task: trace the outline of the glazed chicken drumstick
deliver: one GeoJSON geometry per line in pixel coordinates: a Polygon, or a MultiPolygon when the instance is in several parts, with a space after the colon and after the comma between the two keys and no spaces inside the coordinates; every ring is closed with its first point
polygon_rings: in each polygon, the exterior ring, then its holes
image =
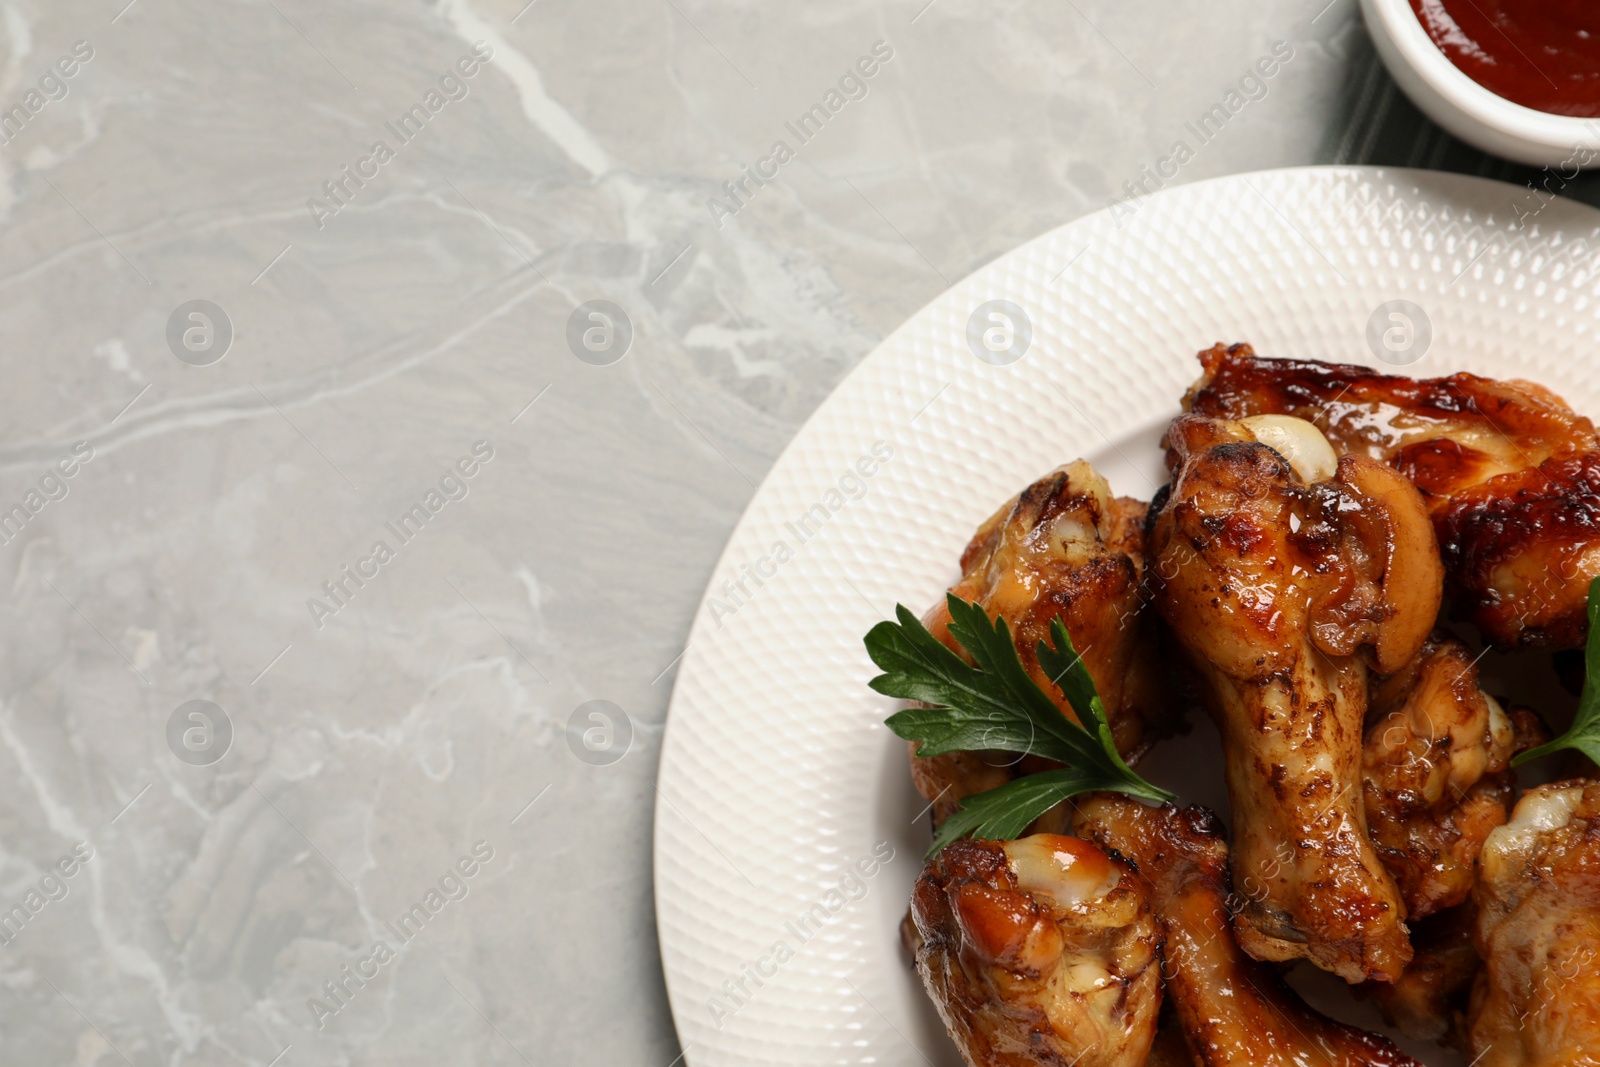
{"type": "MultiPolygon", "coordinates": [[[[961,556],[962,579],[950,591],[1008,622],[1024,665],[1070,718],[1074,712],[1039,667],[1034,650],[1040,640],[1049,640],[1051,621],[1060,617],[1098,687],[1119,752],[1132,763],[1159,737],[1172,731],[1174,702],[1168,698],[1143,589],[1145,504],[1134,499],[1112,497],[1107,481],[1081,459],[1049,473],[1003,506],[979,528],[961,556]]],[[[913,780],[941,823],[963,797],[1004,785],[1019,762],[1014,755],[955,752],[911,761],[913,780]]],[[[932,635],[960,653],[948,630],[949,616],[943,599],[924,619],[932,635]]]]}
{"type": "Polygon", "coordinates": [[[1154,1039],[1161,1000],[1159,934],[1141,882],[1127,866],[1086,841],[1047,833],[1012,841],[962,840],[951,844],[926,866],[913,891],[911,911],[901,931],[929,994],[969,1067],[1028,1067],[1075,1064],[1081,1067],[1143,1067],[1154,1039]]]}
{"type": "Polygon", "coordinates": [[[1468,1013],[1470,1052],[1477,1067],[1592,1067],[1600,1063],[1600,782],[1575,780],[1534,787],[1518,802],[1510,822],[1492,832],[1482,851],[1480,877],[1473,893],[1478,912],[1474,943],[1484,962],[1473,990],[1468,1013]]]}
{"type": "Polygon", "coordinates": [[[1456,604],[1496,646],[1537,645],[1581,648],[1586,630],[1586,595],[1591,579],[1600,573],[1600,443],[1594,425],[1542,386],[1519,380],[1496,381],[1465,373],[1423,380],[1380,374],[1358,366],[1258,357],[1249,345],[1217,346],[1200,354],[1204,374],[1183,399],[1186,412],[1230,420],[1265,414],[1297,415],[1320,428],[1338,454],[1360,454],[1389,465],[1413,481],[1426,497],[1456,604]]]}
{"type": "Polygon", "coordinates": [[[1246,894],[1234,922],[1240,944],[1253,958],[1272,961],[1306,958],[1350,982],[1395,979],[1411,956],[1401,894],[1368,838],[1362,799],[1361,760],[1370,655],[1380,673],[1394,673],[1415,657],[1436,621],[1442,578],[1432,529],[1417,489],[1391,469],[1359,455],[1337,460],[1317,429],[1302,420],[1275,416],[1231,422],[1185,414],[1173,422],[1167,435],[1171,490],[1151,519],[1149,548],[1155,600],[1200,679],[1202,695],[1222,735],[1227,785],[1235,826],[1233,861],[1234,883],[1246,894]]]}
{"type": "Polygon", "coordinates": [[[1373,677],[1362,763],[1364,808],[1369,834],[1383,863],[1398,884],[1410,922],[1466,901],[1471,890],[1478,853],[1489,832],[1507,820],[1516,785],[1509,763],[1515,753],[1538,742],[1543,729],[1530,711],[1506,712],[1495,699],[1480,689],[1474,658],[1460,641],[1442,631],[1433,633],[1415,659],[1388,677],[1373,677]]]}
{"type": "Polygon", "coordinates": [[[1299,1067],[1419,1067],[1382,1037],[1332,1021],[1306,1005],[1266,965],[1253,961],[1240,950],[1229,927],[1228,850],[1215,817],[1203,808],[1150,807],[1116,794],[1094,794],[1075,802],[1072,820],[1076,831],[1134,864],[1150,888],[1150,903],[1165,935],[1163,978],[1196,1067],[1254,1067],[1265,1064],[1287,1064],[1299,1067]]]}

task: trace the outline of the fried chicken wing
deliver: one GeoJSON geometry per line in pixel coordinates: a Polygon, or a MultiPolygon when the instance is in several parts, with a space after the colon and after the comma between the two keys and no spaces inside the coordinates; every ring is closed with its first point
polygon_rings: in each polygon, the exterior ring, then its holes
{"type": "Polygon", "coordinates": [[[1479,689],[1475,660],[1461,642],[1440,630],[1430,637],[1417,658],[1391,676],[1373,678],[1362,761],[1364,809],[1370,836],[1384,865],[1400,887],[1409,920],[1416,920],[1462,902],[1470,894],[1477,855],[1488,833],[1507,819],[1516,786],[1509,759],[1521,748],[1511,719],[1495,699],[1479,689]]]}
{"type": "Polygon", "coordinates": [[[1269,413],[1297,416],[1318,425],[1339,454],[1362,454],[1393,467],[1415,483],[1427,499],[1450,581],[1452,599],[1495,645],[1582,646],[1586,629],[1586,594],[1591,579],[1600,573],[1600,441],[1593,424],[1542,386],[1519,380],[1496,381],[1465,373],[1423,380],[1380,374],[1359,366],[1257,357],[1250,345],[1217,346],[1200,354],[1204,374],[1184,398],[1185,410],[1212,417],[1236,419],[1269,413]]]}
{"type": "Polygon", "coordinates": [[[1600,783],[1579,779],[1539,786],[1525,793],[1507,824],[1493,831],[1484,845],[1474,897],[1478,912],[1474,943],[1484,963],[1473,988],[1468,1031],[1476,1067],[1591,1067],[1600,1063],[1600,783]]]}
{"type": "Polygon", "coordinates": [[[1205,701],[1222,734],[1227,784],[1235,824],[1234,875],[1246,898],[1234,922],[1240,943],[1253,958],[1275,961],[1305,958],[1351,982],[1397,978],[1410,956],[1403,900],[1367,836],[1360,777],[1368,674],[1363,648],[1381,672],[1396,672],[1416,655],[1436,619],[1442,578],[1431,526],[1416,488],[1392,470],[1360,455],[1330,463],[1331,450],[1314,427],[1298,419],[1232,422],[1187,415],[1176,419],[1167,434],[1170,493],[1151,523],[1149,548],[1156,603],[1199,676],[1205,701]],[[1280,861],[1276,851],[1286,844],[1292,854],[1280,861]]]}
{"type": "Polygon", "coordinates": [[[1216,818],[1203,808],[1148,807],[1123,795],[1094,794],[1074,804],[1073,823],[1078,832],[1135,865],[1150,887],[1150,903],[1165,933],[1163,974],[1168,999],[1175,1011],[1197,1067],[1253,1067],[1264,1064],[1290,1064],[1299,1067],[1356,1067],[1360,1065],[1415,1065],[1383,1038],[1331,1020],[1310,1008],[1266,966],[1251,959],[1239,948],[1230,929],[1228,851],[1216,818]]]}
{"type": "Polygon", "coordinates": [[[1412,941],[1416,955],[1395,983],[1368,983],[1360,991],[1373,998],[1387,1022],[1409,1037],[1433,1040],[1465,1048],[1464,1009],[1481,962],[1471,941],[1477,914],[1469,898],[1467,902],[1430,916],[1412,927],[1412,941]]]}
{"type": "MultiPolygon", "coordinates": [[[[1113,498],[1106,480],[1080,459],[1036,481],[984,522],[960,558],[963,577],[951,590],[962,599],[980,603],[989,615],[1007,620],[1025,667],[1070,718],[1076,715],[1036,662],[1035,648],[1040,640],[1048,641],[1051,622],[1060,617],[1094,679],[1120,752],[1131,763],[1176,725],[1144,588],[1144,503],[1128,498],[1113,498]]],[[[1018,761],[1014,754],[954,753],[912,761],[913,780],[932,806],[935,823],[942,822],[962,798],[1006,783],[1018,761]]],[[[948,632],[949,614],[942,601],[924,617],[930,632],[954,650],[960,649],[948,632]]]]}
{"type": "Polygon", "coordinates": [[[915,886],[904,936],[928,992],[969,1067],[1036,1067],[1047,1064],[1087,1067],[1142,1067],[1155,1035],[1161,1000],[1159,954],[1161,938],[1140,879],[1125,865],[1084,840],[1041,833],[1015,841],[960,840],[948,846],[926,866],[915,886]]]}

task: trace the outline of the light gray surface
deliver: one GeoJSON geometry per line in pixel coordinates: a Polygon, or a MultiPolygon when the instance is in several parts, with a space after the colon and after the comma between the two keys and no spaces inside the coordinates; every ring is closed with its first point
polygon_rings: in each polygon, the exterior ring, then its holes
{"type": "Polygon", "coordinates": [[[1346,85],[1369,56],[1352,0],[1194,5],[1116,2],[748,5],[492,0],[403,3],[33,1],[3,5],[0,106],[10,107],[81,39],[94,55],[0,152],[0,316],[6,344],[0,507],[11,508],[80,440],[94,453],[0,552],[7,592],[0,652],[0,909],[17,904],[78,841],[94,854],[0,951],[0,1062],[11,1064],[380,1064],[669,1064],[678,1053],[656,954],[650,884],[652,785],[672,672],[719,548],[759,479],[808,413],[880,338],[954,280],[1014,245],[1106,203],[1184,140],[1195,150],[1176,180],[1351,156],[1346,85]],[[494,459],[319,630],[307,602],[370,546],[480,440],[494,459]],[[566,322],[578,303],[600,297],[626,308],[636,336],[620,363],[593,367],[568,350],[566,322]],[[194,298],[216,302],[236,331],[227,357],[208,367],[180,362],[165,337],[173,309],[194,298]],[[232,746],[217,763],[191,767],[168,749],[168,718],[191,699],[213,700],[232,720],[232,746]],[[632,749],[608,766],[581,761],[567,738],[568,717],[590,699],[614,700],[632,721],[632,749]],[[493,57],[408,145],[386,128],[480,40],[493,57]],[[808,145],[785,130],[881,40],[894,54],[808,145]],[[1294,55],[1207,145],[1185,131],[1281,40],[1294,55]],[[494,854],[406,945],[386,928],[482,840],[494,854]],[[720,229],[706,202],[782,138],[796,157],[720,229]],[[320,229],[306,201],[381,138],[396,154],[320,229]],[[307,1002],[382,939],[400,950],[321,1027],[307,1002]]]}

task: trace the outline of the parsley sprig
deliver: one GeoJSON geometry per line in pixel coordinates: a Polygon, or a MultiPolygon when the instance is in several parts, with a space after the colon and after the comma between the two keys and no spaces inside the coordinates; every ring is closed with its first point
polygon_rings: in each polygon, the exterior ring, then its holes
{"type": "Polygon", "coordinates": [[[1515,767],[1564,749],[1576,749],[1596,763],[1600,763],[1600,577],[1596,577],[1590,584],[1587,601],[1588,631],[1585,654],[1586,675],[1582,687],[1577,710],[1570,728],[1560,736],[1544,744],[1517,754],[1511,762],[1515,767]]]}
{"type": "Polygon", "coordinates": [[[1115,790],[1155,802],[1175,801],[1175,795],[1151,784],[1130,769],[1118,753],[1095,683],[1060,619],[1051,622],[1051,644],[1037,643],[1038,662],[1083,723],[1073,723],[1026,672],[1005,619],[990,620],[982,607],[949,593],[950,633],[975,662],[969,663],[936,639],[907,607],[896,605],[897,622],[880,622],[864,637],[869,656],[883,672],[868,683],[879,693],[928,705],[903,709],[885,722],[902,739],[920,743],[916,754],[924,758],[956,751],[996,750],[1039,755],[1066,765],[1062,768],[1024,776],[997,788],[965,798],[937,831],[930,856],[952,841],[968,835],[1000,840],[1016,838],[1028,824],[1065,798],[1088,791],[1115,790]]]}

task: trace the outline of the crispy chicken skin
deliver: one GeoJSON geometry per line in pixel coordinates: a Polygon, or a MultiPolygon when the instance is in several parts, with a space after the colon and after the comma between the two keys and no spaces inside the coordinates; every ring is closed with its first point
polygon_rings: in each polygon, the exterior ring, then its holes
{"type": "Polygon", "coordinates": [[[1464,1010],[1480,961],[1471,939],[1476,923],[1476,911],[1468,897],[1467,902],[1431,916],[1414,925],[1411,933],[1415,956],[1395,983],[1369,983],[1360,990],[1373,998],[1388,1023],[1407,1036],[1465,1047],[1464,1010]]]}
{"type": "Polygon", "coordinates": [[[1250,959],[1239,948],[1230,929],[1228,851],[1216,818],[1204,808],[1149,807],[1119,794],[1094,794],[1075,803],[1072,822],[1079,833],[1136,866],[1150,887],[1150,903],[1165,933],[1163,978],[1196,1067],[1256,1067],[1263,1064],[1287,1064],[1308,1067],[1355,1067],[1359,1065],[1414,1065],[1383,1038],[1330,1020],[1303,1003],[1268,966],[1250,959]]]}
{"type": "Polygon", "coordinates": [[[1437,615],[1442,577],[1431,527],[1418,491],[1394,471],[1362,456],[1347,456],[1335,462],[1317,429],[1298,419],[1231,422],[1187,415],[1175,419],[1166,436],[1171,491],[1151,522],[1149,548],[1155,600],[1199,677],[1203,697],[1222,735],[1227,784],[1235,825],[1233,870],[1245,898],[1234,921],[1239,943],[1256,960],[1307,959],[1351,982],[1396,979],[1411,956],[1401,893],[1368,838],[1362,801],[1361,764],[1368,681],[1367,654],[1382,672],[1397,672],[1418,653],[1437,615]]]}
{"type": "Polygon", "coordinates": [[[1594,425],[1542,386],[1518,380],[1495,381],[1464,373],[1423,380],[1380,374],[1359,366],[1257,357],[1249,345],[1217,346],[1200,354],[1204,374],[1185,396],[1184,410],[1212,417],[1234,419],[1269,413],[1299,416],[1319,426],[1339,454],[1361,454],[1390,465],[1415,483],[1427,499],[1456,605],[1495,645],[1582,646],[1586,629],[1586,594],[1591,579],[1600,572],[1600,444],[1594,425]]]}
{"type": "Polygon", "coordinates": [[[1151,914],[1143,883],[1127,866],[1086,841],[1047,833],[1012,841],[961,840],[951,844],[926,866],[914,887],[910,914],[902,932],[929,994],[969,1067],[1067,1067],[1142,1067],[1154,1039],[1161,1000],[1159,930],[1151,914]]]}
{"type": "MultiPolygon", "coordinates": [[[[1007,619],[1024,666],[1070,718],[1074,713],[1036,662],[1037,642],[1050,640],[1050,623],[1059,616],[1094,678],[1120,752],[1132,763],[1159,737],[1174,730],[1173,701],[1169,698],[1143,583],[1145,505],[1137,500],[1112,497],[1107,482],[1081,459],[1047,474],[997,511],[977,531],[960,559],[963,576],[951,591],[963,599],[981,604],[990,616],[1007,619]]],[[[1004,753],[956,753],[912,761],[912,777],[940,823],[963,797],[1002,785],[1018,770],[1038,769],[1004,753]]],[[[931,632],[953,650],[960,650],[948,632],[949,612],[942,601],[923,619],[931,632]]]]}
{"type": "Polygon", "coordinates": [[[1539,786],[1525,793],[1507,824],[1491,833],[1483,848],[1474,898],[1478,910],[1475,945],[1484,962],[1472,992],[1468,1031],[1476,1067],[1576,1067],[1600,1064],[1600,865],[1600,783],[1579,779],[1539,786]]]}
{"type": "Polygon", "coordinates": [[[1362,755],[1363,797],[1368,833],[1383,863],[1398,885],[1411,921],[1463,902],[1471,891],[1477,854],[1489,832],[1506,821],[1516,786],[1509,760],[1521,747],[1511,718],[1494,699],[1479,689],[1475,662],[1466,647],[1449,634],[1436,630],[1417,657],[1393,675],[1373,678],[1369,691],[1368,724],[1362,755]]]}

